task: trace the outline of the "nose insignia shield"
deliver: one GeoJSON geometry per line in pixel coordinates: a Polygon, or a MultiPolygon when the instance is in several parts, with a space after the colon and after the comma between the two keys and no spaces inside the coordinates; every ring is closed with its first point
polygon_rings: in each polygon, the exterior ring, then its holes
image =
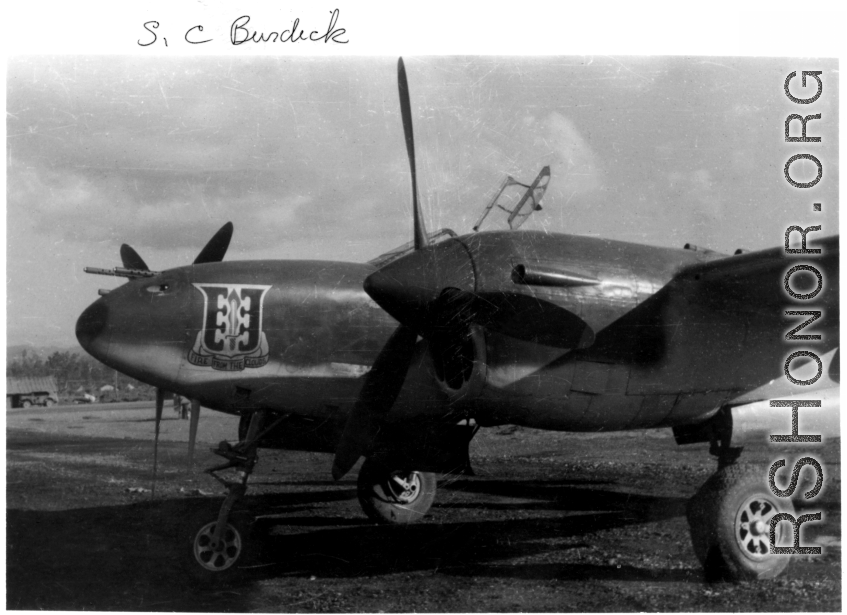
{"type": "Polygon", "coordinates": [[[188,355],[188,362],[198,366],[208,366],[221,371],[241,371],[247,368],[260,368],[269,362],[269,348],[266,336],[262,329],[262,308],[265,295],[272,286],[264,285],[193,284],[204,296],[203,324],[188,355]]]}

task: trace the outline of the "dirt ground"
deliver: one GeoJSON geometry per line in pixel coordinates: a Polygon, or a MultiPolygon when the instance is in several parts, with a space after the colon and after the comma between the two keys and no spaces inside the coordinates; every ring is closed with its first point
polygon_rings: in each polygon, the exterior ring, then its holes
{"type": "MultiPolygon", "coordinates": [[[[151,498],[153,405],[137,403],[7,411],[7,609],[227,612],[313,612],[684,611],[841,611],[840,440],[813,450],[825,469],[824,491],[801,512],[823,511],[824,522],[804,524],[803,543],[823,546],[822,556],[793,556],[788,572],[777,580],[736,584],[707,582],[692,551],[685,514],[686,501],[716,468],[705,444],[678,448],[668,430],[595,435],[560,434],[511,427],[482,430],[472,444],[472,463],[478,476],[442,479],[434,507],[422,523],[401,527],[376,526],[367,520],[356,501],[355,470],[338,484],[330,478],[331,456],[314,453],[263,451],[245,507],[259,518],[250,544],[253,564],[236,584],[203,587],[191,582],[183,568],[192,518],[212,519],[223,494],[219,484],[200,470],[220,461],[207,447],[235,435],[236,420],[207,410],[202,414],[197,469],[186,470],[187,423],[168,410],[163,425],[156,498],[151,498]]],[[[764,444],[746,449],[743,460],[769,464],[780,456],[764,444]]],[[[799,451],[789,448],[785,456],[790,466],[799,451]]]]}

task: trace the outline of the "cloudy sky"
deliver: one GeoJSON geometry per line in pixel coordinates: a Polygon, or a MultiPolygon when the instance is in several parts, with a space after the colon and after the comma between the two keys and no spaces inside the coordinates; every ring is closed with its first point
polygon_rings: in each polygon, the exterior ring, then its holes
{"type": "MultiPolygon", "coordinates": [[[[97,297],[97,289],[113,287],[121,281],[83,274],[83,266],[120,266],[119,246],[129,242],[154,270],[188,264],[220,225],[232,220],[236,228],[228,259],[328,259],[364,261],[411,239],[410,183],[397,94],[395,58],[37,56],[10,58],[7,73],[7,343],[72,346],[76,316],[97,297]]],[[[427,227],[468,231],[507,173],[528,183],[544,165],[551,165],[552,178],[543,207],[524,227],[675,247],[690,242],[723,251],[779,246],[786,226],[822,224],[826,235],[837,233],[837,62],[777,58],[591,57],[406,57],[417,145],[419,184],[427,227]],[[824,94],[813,106],[791,104],[782,91],[786,75],[792,71],[823,70],[824,94]],[[782,170],[791,154],[813,152],[824,164],[824,179],[809,191],[789,187],[782,170]],[[809,134],[823,136],[821,144],[784,143],[784,119],[790,113],[822,113],[822,120],[809,122],[809,134]],[[823,213],[812,215],[812,202],[823,202],[823,213]]],[[[795,163],[791,170],[799,182],[814,178],[813,164],[795,163]]],[[[502,228],[504,220],[490,217],[483,229],[502,228]]],[[[797,83],[796,96],[814,94],[797,83]]]]}

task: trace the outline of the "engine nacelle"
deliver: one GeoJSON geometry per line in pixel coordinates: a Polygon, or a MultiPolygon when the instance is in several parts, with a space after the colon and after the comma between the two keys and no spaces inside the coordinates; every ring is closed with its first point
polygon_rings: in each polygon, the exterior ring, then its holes
{"type": "Polygon", "coordinates": [[[429,343],[429,356],[432,363],[435,378],[441,390],[448,395],[451,402],[471,401],[481,393],[485,381],[487,368],[485,334],[482,328],[474,324],[470,324],[457,332],[442,336],[434,336],[429,343]]]}
{"type": "MultiPolygon", "coordinates": [[[[720,412],[705,422],[694,425],[685,425],[674,427],[674,435],[678,445],[709,441],[715,435],[723,433],[731,438],[729,445],[736,447],[755,441],[769,441],[770,435],[790,435],[792,431],[792,410],[791,406],[771,407],[769,400],[765,400],[731,407],[725,412],[720,412]]],[[[785,396],[785,400],[798,402],[799,434],[821,435],[824,440],[840,437],[840,387],[836,386],[808,393],[785,396]],[[820,404],[815,407],[801,406],[801,402],[813,400],[820,404]]]]}

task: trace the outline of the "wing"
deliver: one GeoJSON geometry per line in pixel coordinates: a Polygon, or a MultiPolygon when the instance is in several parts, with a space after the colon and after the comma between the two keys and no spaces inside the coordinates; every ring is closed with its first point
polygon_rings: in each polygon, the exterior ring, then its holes
{"type": "Polygon", "coordinates": [[[832,316],[837,317],[839,236],[832,236],[819,241],[812,248],[820,249],[821,253],[798,256],[785,254],[784,248],[774,248],[702,263],[685,268],[670,282],[677,292],[708,305],[713,309],[729,313],[754,312],[768,319],[783,309],[815,309],[836,310],[832,316]],[[808,299],[796,299],[790,296],[785,286],[786,273],[798,266],[815,269],[820,275],[809,269],[800,269],[791,274],[790,286],[795,295],[811,294],[820,283],[820,288],[815,297],[808,299]]]}
{"type": "MultiPolygon", "coordinates": [[[[780,378],[785,357],[792,352],[806,347],[786,340],[786,333],[799,324],[798,317],[785,315],[785,311],[821,311],[823,316],[803,333],[821,334],[823,340],[812,342],[810,348],[820,355],[838,346],[839,319],[838,236],[815,242],[823,253],[800,258],[786,256],[782,247],[686,266],[661,290],[627,314],[598,333],[594,346],[579,353],[584,360],[626,363],[633,366],[628,393],[663,393],[677,391],[703,392],[714,391],[748,391],[780,378]],[[808,265],[821,274],[820,291],[808,300],[792,298],[785,288],[786,273],[797,265],[808,265]]],[[[815,271],[800,270],[791,274],[790,283],[795,294],[811,294],[819,284],[815,271]]]]}

